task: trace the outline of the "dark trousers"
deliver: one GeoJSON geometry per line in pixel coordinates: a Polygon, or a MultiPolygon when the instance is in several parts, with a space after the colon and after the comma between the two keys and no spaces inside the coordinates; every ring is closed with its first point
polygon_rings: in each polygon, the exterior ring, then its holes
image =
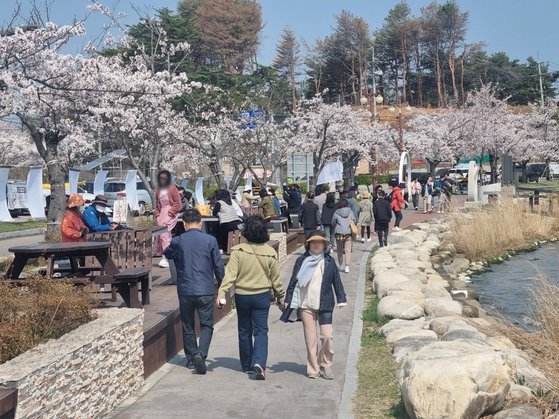
{"type": "Polygon", "coordinates": [[[268,350],[268,318],[270,306],[270,293],[266,292],[261,294],[249,295],[245,295],[235,294],[235,299],[238,321],[239,352],[241,365],[244,371],[249,371],[257,364],[266,369],[268,350]]]}
{"type": "Polygon", "coordinates": [[[394,210],[395,218],[395,227],[399,227],[401,222],[403,218],[402,212],[394,210]]]}
{"type": "Polygon", "coordinates": [[[202,355],[204,359],[207,357],[213,333],[215,295],[199,296],[183,296],[179,295],[179,303],[180,313],[183,331],[183,341],[184,349],[187,360],[191,360],[198,353],[202,355]],[[197,311],[200,323],[200,333],[199,346],[197,343],[195,331],[195,314],[197,311]]]}
{"type": "Polygon", "coordinates": [[[377,222],[376,225],[376,229],[378,237],[380,247],[386,246],[387,244],[387,240],[389,227],[389,223],[387,222],[377,222]]]}
{"type": "Polygon", "coordinates": [[[412,196],[412,200],[414,208],[414,209],[418,209],[419,203],[419,194],[413,194],[412,196]]]}
{"type": "Polygon", "coordinates": [[[238,230],[238,226],[240,223],[240,221],[234,221],[232,222],[220,224],[217,230],[216,239],[217,239],[219,248],[225,253],[227,252],[229,231],[233,231],[238,230]]]}
{"type": "Polygon", "coordinates": [[[365,229],[367,232],[367,238],[370,238],[371,234],[371,226],[369,225],[365,226],[361,226],[361,237],[364,238],[365,238],[365,229]]]}

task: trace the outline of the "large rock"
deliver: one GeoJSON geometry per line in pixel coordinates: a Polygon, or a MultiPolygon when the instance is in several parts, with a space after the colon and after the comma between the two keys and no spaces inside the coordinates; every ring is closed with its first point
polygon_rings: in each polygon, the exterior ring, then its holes
{"type": "Polygon", "coordinates": [[[408,300],[404,300],[399,296],[386,296],[378,303],[378,312],[382,315],[391,318],[410,320],[417,319],[423,317],[425,313],[422,307],[414,301],[408,300]]]}
{"type": "Polygon", "coordinates": [[[510,370],[506,354],[477,341],[454,341],[433,343],[406,357],[399,373],[399,380],[402,397],[408,414],[411,418],[420,418],[429,419],[433,418],[464,419],[478,418],[485,414],[494,413],[502,408],[510,388],[509,378],[510,370]]]}
{"type": "Polygon", "coordinates": [[[398,267],[408,268],[411,269],[415,269],[421,272],[425,270],[426,266],[430,265],[430,262],[428,263],[417,260],[403,259],[398,258],[397,263],[398,267]]]}
{"type": "Polygon", "coordinates": [[[528,360],[521,356],[510,352],[511,362],[513,367],[515,382],[522,382],[526,386],[537,392],[547,392],[550,388],[550,383],[546,376],[531,364],[528,360]]]}
{"type": "Polygon", "coordinates": [[[417,245],[416,244],[414,239],[410,237],[407,237],[407,231],[403,230],[403,231],[393,233],[389,235],[388,239],[388,243],[393,244],[398,244],[407,243],[413,246],[417,245]]]}
{"type": "Polygon", "coordinates": [[[529,387],[517,384],[512,384],[508,397],[511,401],[526,403],[531,401],[534,399],[534,395],[532,391],[529,387]]]}
{"type": "Polygon", "coordinates": [[[476,330],[462,329],[456,329],[454,330],[450,330],[441,337],[442,342],[443,341],[470,340],[478,340],[483,342],[486,341],[487,337],[486,335],[476,330]]]}
{"type": "Polygon", "coordinates": [[[423,285],[420,281],[416,280],[408,280],[404,281],[400,281],[396,283],[392,283],[388,282],[384,287],[384,285],[378,289],[377,294],[378,297],[381,298],[389,294],[390,291],[401,291],[410,293],[421,294],[423,297],[423,285]]]}
{"type": "Polygon", "coordinates": [[[428,316],[437,317],[441,317],[457,315],[461,316],[462,312],[462,307],[460,303],[456,301],[451,300],[444,298],[430,298],[425,300],[425,311],[428,316]]]}
{"type": "Polygon", "coordinates": [[[498,413],[492,418],[497,419],[540,419],[543,417],[541,411],[537,407],[527,404],[516,404],[510,406],[498,413]]]}
{"type": "Polygon", "coordinates": [[[399,339],[393,344],[393,354],[396,362],[400,362],[407,356],[418,351],[424,347],[437,342],[437,337],[432,335],[425,334],[423,335],[419,335],[411,336],[399,339]]]}
{"type": "Polygon", "coordinates": [[[449,331],[451,327],[458,327],[467,326],[467,324],[464,320],[459,317],[453,316],[446,317],[441,317],[433,319],[429,322],[429,329],[433,331],[439,335],[443,335],[449,331]]]}
{"type": "Polygon", "coordinates": [[[394,319],[390,321],[381,327],[379,331],[380,335],[386,337],[391,333],[400,329],[419,330],[424,329],[426,324],[425,320],[422,318],[418,318],[420,319],[410,320],[394,319]]]}
{"type": "Polygon", "coordinates": [[[372,257],[371,261],[373,264],[381,262],[393,262],[394,260],[394,258],[388,253],[378,253],[380,254],[376,254],[372,257]]]}
{"type": "Polygon", "coordinates": [[[399,329],[393,331],[386,336],[387,343],[394,343],[402,339],[416,338],[423,337],[428,337],[433,338],[433,342],[438,340],[437,334],[430,330],[422,329],[403,328],[399,329]]]}
{"type": "Polygon", "coordinates": [[[414,250],[398,249],[400,250],[395,250],[391,251],[391,253],[396,259],[399,264],[408,262],[416,260],[417,262],[418,258],[417,254],[414,250]]]}
{"type": "MultiPolygon", "coordinates": [[[[439,284],[433,285],[433,283],[429,284],[429,281],[428,283],[424,288],[425,297],[430,299],[435,298],[442,298],[452,300],[452,298],[449,292],[444,288],[443,284],[437,285],[439,284]]],[[[444,281],[439,281],[442,282],[444,281]]]]}
{"type": "Polygon", "coordinates": [[[393,271],[395,270],[387,270],[374,275],[373,286],[376,294],[380,298],[385,295],[390,287],[402,282],[406,282],[410,280],[409,276],[393,271]]]}
{"type": "Polygon", "coordinates": [[[419,230],[415,230],[410,232],[405,236],[409,239],[412,239],[418,247],[419,244],[420,245],[427,240],[428,234],[423,231],[419,230]]]}

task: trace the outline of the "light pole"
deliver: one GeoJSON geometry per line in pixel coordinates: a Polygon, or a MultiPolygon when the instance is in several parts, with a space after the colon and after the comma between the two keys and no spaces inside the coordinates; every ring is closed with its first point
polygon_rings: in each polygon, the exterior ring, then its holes
{"type": "Polygon", "coordinates": [[[408,105],[406,105],[403,109],[402,106],[398,105],[397,107],[391,106],[388,110],[393,113],[397,111],[398,112],[399,134],[399,150],[400,154],[404,152],[405,148],[404,144],[403,127],[403,119],[402,110],[405,110],[407,112],[411,112],[412,108],[408,105]]]}

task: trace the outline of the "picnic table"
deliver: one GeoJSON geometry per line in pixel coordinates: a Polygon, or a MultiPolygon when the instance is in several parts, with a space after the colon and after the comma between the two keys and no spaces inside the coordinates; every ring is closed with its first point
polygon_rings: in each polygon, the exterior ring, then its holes
{"type": "Polygon", "coordinates": [[[120,294],[128,307],[137,308],[141,307],[138,297],[138,283],[141,282],[142,304],[149,304],[149,269],[143,268],[119,269],[110,255],[111,242],[94,241],[90,242],[70,243],[41,243],[32,245],[15,246],[7,249],[14,254],[14,258],[3,279],[16,283],[23,280],[20,276],[29,260],[42,257],[48,260],[46,276],[50,278],[69,282],[79,285],[85,285],[89,283],[115,285],[120,294]],[[54,261],[70,259],[70,268],[54,268],[54,261]],[[98,266],[82,266],[84,261],[88,256],[97,259],[98,266]]]}

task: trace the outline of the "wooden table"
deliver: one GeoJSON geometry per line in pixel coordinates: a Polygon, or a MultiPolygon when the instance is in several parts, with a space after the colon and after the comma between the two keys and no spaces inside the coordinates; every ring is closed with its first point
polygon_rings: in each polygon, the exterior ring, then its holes
{"type": "Polygon", "coordinates": [[[203,231],[207,233],[208,234],[216,235],[215,230],[215,223],[219,223],[219,218],[217,217],[203,217],[202,220],[203,227],[203,231]]]}
{"type": "Polygon", "coordinates": [[[10,252],[14,253],[14,258],[4,278],[15,282],[24,280],[19,277],[30,259],[43,257],[48,260],[47,276],[50,278],[70,281],[76,284],[86,284],[90,282],[98,284],[111,284],[116,286],[127,306],[137,308],[141,307],[138,298],[138,283],[133,281],[135,276],[142,281],[142,304],[149,304],[149,269],[136,268],[120,270],[110,255],[111,242],[93,241],[91,242],[67,243],[43,243],[34,245],[16,246],[9,248],[10,252]],[[70,269],[60,269],[54,270],[54,260],[70,259],[70,269]],[[94,257],[99,263],[99,267],[80,266],[80,261],[87,257],[94,257]],[[54,273],[63,273],[64,277],[58,278],[54,277],[54,273]],[[89,275],[91,271],[98,271],[99,275],[89,275]]]}

